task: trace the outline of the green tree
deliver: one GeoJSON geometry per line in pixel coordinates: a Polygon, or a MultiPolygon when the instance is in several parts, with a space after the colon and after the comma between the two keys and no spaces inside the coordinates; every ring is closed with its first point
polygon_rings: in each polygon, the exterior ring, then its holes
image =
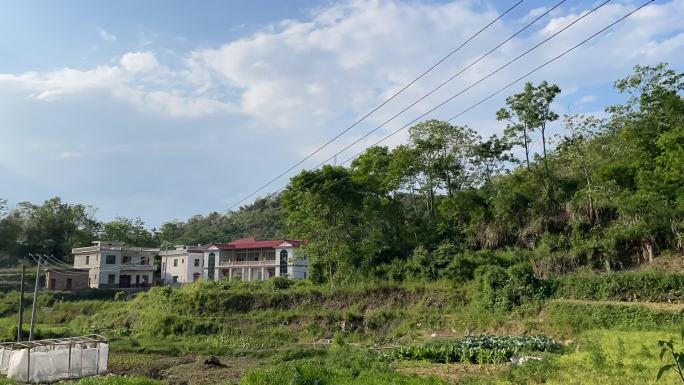
{"type": "Polygon", "coordinates": [[[283,222],[288,234],[292,237],[307,240],[305,250],[313,266],[312,279],[319,282],[329,282],[331,286],[337,279],[350,279],[354,277],[355,268],[360,262],[360,257],[355,251],[358,244],[361,218],[363,187],[354,182],[346,168],[326,165],[322,169],[311,171],[304,171],[292,178],[289,186],[282,194],[281,198],[283,214],[283,222]]]}
{"type": "Polygon", "coordinates": [[[155,247],[159,245],[159,242],[155,234],[151,231],[145,228],[144,223],[140,218],[132,219],[120,217],[114,220],[104,224],[100,236],[101,239],[123,241],[126,245],[145,247],[155,247]]]}
{"type": "Polygon", "coordinates": [[[559,116],[549,108],[555,98],[561,91],[557,84],[549,85],[547,81],[542,81],[538,86],[534,86],[529,81],[525,84],[523,92],[511,96],[506,99],[507,107],[501,108],[497,113],[497,119],[501,121],[507,121],[506,135],[512,139],[515,143],[524,147],[527,168],[530,169],[530,152],[531,135],[533,131],[539,130],[542,136],[543,156],[546,174],[548,178],[547,145],[546,131],[548,122],[557,120],[559,116]]]}
{"type": "Polygon", "coordinates": [[[60,198],[56,197],[46,201],[41,205],[36,205],[26,202],[20,203],[17,212],[22,221],[23,233],[21,244],[21,254],[36,253],[51,255],[63,259],[71,254],[71,248],[90,244],[92,240],[96,239],[101,227],[100,223],[94,217],[94,208],[85,205],[64,203],[60,198]]]}

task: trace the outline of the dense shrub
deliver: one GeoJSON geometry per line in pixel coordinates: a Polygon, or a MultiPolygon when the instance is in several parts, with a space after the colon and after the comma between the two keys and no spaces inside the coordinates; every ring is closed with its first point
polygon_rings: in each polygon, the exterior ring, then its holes
{"type": "Polygon", "coordinates": [[[480,302],[487,306],[502,310],[509,310],[530,303],[534,303],[545,299],[552,295],[553,291],[553,287],[552,282],[536,278],[531,267],[527,264],[518,264],[505,269],[499,266],[495,266],[487,265],[479,267],[476,271],[476,279],[477,297],[480,302]]]}
{"type": "Polygon", "coordinates": [[[295,281],[287,277],[279,276],[278,277],[274,277],[269,280],[270,285],[275,289],[278,290],[287,289],[293,286],[295,282],[295,281]]]}

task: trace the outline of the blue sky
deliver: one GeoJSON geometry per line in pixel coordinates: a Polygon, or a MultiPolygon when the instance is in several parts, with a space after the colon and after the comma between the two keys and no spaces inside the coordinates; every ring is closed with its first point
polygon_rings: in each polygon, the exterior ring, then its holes
{"type": "MultiPolygon", "coordinates": [[[[25,200],[40,202],[53,196],[96,207],[99,219],[108,220],[117,216],[140,217],[150,225],[226,209],[353,122],[484,25],[515,1],[264,1],[127,1],[107,2],[75,1],[49,2],[0,0],[0,196],[15,204],[25,200]]],[[[564,89],[555,106],[558,112],[601,114],[602,106],[621,100],[610,88],[613,81],[630,73],[632,65],[664,62],[681,71],[684,66],[684,0],[658,1],[584,47],[532,76],[530,81],[550,80],[564,89]]],[[[431,89],[556,2],[525,0],[519,7],[411,88],[302,167],[313,167],[431,89]]],[[[568,23],[598,3],[586,1],[568,1],[529,30],[386,127],[339,157],[347,158],[483,76],[568,23]]],[[[634,0],[613,1],[528,56],[432,114],[432,118],[447,118],[543,61],[568,48],[640,4],[634,0]]],[[[506,95],[518,91],[514,88],[464,115],[456,124],[467,124],[485,136],[504,129],[493,117],[506,95]]],[[[263,196],[287,183],[283,178],[259,194],[263,196]]],[[[398,135],[387,142],[391,147],[403,142],[406,136],[398,135]]]]}

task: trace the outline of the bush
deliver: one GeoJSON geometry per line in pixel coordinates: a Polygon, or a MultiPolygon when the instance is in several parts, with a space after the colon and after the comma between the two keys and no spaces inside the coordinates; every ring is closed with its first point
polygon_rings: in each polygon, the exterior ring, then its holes
{"type": "Polygon", "coordinates": [[[553,292],[553,286],[551,281],[544,280],[536,278],[530,265],[526,264],[516,264],[507,269],[497,266],[486,265],[478,268],[475,273],[477,290],[477,298],[484,305],[498,309],[505,310],[509,310],[530,303],[535,303],[550,297],[553,292]]]}
{"type": "Polygon", "coordinates": [[[276,277],[272,277],[269,281],[269,282],[273,288],[273,289],[278,290],[288,289],[294,285],[294,280],[291,279],[287,277],[282,276],[278,276],[276,277]]]}

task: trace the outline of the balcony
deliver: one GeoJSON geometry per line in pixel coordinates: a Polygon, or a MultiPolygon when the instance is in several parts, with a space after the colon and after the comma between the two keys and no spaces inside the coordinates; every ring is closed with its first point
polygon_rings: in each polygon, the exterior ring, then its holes
{"type": "Polygon", "coordinates": [[[277,262],[275,259],[271,260],[257,260],[235,261],[221,261],[217,267],[237,267],[260,266],[277,266],[277,262]]]}
{"type": "Polygon", "coordinates": [[[120,270],[131,271],[131,270],[136,271],[156,271],[157,267],[156,265],[152,264],[145,264],[125,263],[120,265],[120,270]]]}

